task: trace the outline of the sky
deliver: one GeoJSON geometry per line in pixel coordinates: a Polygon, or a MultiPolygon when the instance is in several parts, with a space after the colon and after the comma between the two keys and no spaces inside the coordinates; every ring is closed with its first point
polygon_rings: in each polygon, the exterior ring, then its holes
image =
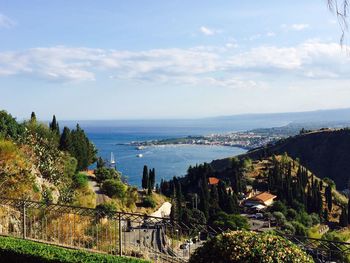
{"type": "Polygon", "coordinates": [[[33,110],[39,119],[48,120],[54,114],[62,120],[193,118],[252,113],[288,112],[350,107],[350,57],[345,44],[342,48],[339,43],[341,32],[337,19],[329,10],[325,0],[249,0],[245,1],[233,0],[190,0],[109,1],[79,0],[72,1],[16,0],[0,0],[0,107],[19,119],[28,118],[33,110]]]}

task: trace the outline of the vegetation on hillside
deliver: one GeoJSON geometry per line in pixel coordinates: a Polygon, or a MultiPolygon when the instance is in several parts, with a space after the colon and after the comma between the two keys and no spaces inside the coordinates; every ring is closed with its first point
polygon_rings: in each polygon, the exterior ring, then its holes
{"type": "Polygon", "coordinates": [[[299,159],[301,164],[306,167],[321,179],[328,177],[334,181],[338,187],[342,190],[348,187],[350,171],[350,154],[349,150],[350,144],[350,129],[340,129],[336,130],[332,129],[324,129],[316,131],[304,131],[298,135],[281,140],[273,145],[269,145],[252,151],[246,155],[254,160],[258,160],[264,158],[274,155],[280,155],[286,153],[294,159],[299,159]]]}
{"type": "Polygon", "coordinates": [[[19,123],[11,115],[4,111],[0,111],[0,184],[3,190],[2,194],[8,197],[27,198],[34,200],[42,200],[46,202],[51,202],[72,203],[76,201],[76,190],[86,187],[86,183],[83,182],[81,176],[79,177],[78,172],[81,168],[85,168],[95,160],[96,151],[93,145],[87,138],[84,132],[78,125],[74,136],[70,136],[69,140],[68,149],[63,149],[61,144],[63,134],[60,135],[59,125],[54,115],[53,120],[47,125],[38,121],[34,112],[31,115],[30,120],[19,123]],[[84,153],[87,148],[87,154],[77,155],[76,152],[84,153]]]}
{"type": "Polygon", "coordinates": [[[246,184],[243,174],[245,169],[249,169],[249,164],[245,161],[240,161],[236,159],[232,162],[232,166],[227,172],[228,176],[224,178],[216,185],[208,185],[208,178],[218,175],[209,164],[198,165],[194,167],[190,167],[186,176],[182,178],[175,177],[169,181],[162,181],[160,187],[161,193],[171,198],[173,203],[171,217],[187,224],[196,223],[207,224],[224,229],[232,228],[237,229],[247,229],[249,226],[246,218],[239,215],[238,199],[237,195],[245,190],[246,184]]]}

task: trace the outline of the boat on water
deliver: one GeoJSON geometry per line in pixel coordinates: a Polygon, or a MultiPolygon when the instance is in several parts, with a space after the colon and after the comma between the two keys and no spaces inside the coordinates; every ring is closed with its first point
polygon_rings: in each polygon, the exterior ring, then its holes
{"type": "Polygon", "coordinates": [[[136,157],[141,158],[143,157],[143,154],[137,154],[136,157]]]}
{"type": "Polygon", "coordinates": [[[111,152],[111,157],[109,163],[110,168],[116,169],[116,161],[114,155],[114,154],[115,153],[111,152]]]}
{"type": "Polygon", "coordinates": [[[137,150],[141,150],[145,149],[145,147],[141,145],[142,146],[137,146],[136,148],[137,150]]]}

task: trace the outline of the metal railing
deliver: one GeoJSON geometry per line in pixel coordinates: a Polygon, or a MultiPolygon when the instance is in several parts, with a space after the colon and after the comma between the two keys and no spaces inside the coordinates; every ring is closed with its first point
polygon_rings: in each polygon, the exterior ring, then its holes
{"type": "MultiPolygon", "coordinates": [[[[192,253],[203,244],[204,240],[224,231],[220,229],[214,229],[207,225],[196,224],[186,225],[181,222],[171,220],[166,218],[153,217],[141,214],[118,212],[112,213],[97,209],[55,204],[48,204],[41,202],[0,197],[0,235],[10,236],[73,248],[112,254],[146,258],[156,262],[187,262],[192,253]],[[187,240],[195,240],[195,242],[187,242],[187,240]]],[[[346,257],[350,257],[350,243],[340,242],[289,235],[276,231],[276,233],[288,239],[299,246],[314,258],[316,262],[328,262],[332,261],[343,262],[346,257]]]]}
{"type": "Polygon", "coordinates": [[[206,225],[192,225],[188,226],[180,222],[173,221],[168,218],[153,217],[141,214],[118,212],[109,213],[104,210],[56,204],[48,204],[41,202],[0,197],[0,234],[38,241],[68,247],[90,250],[112,254],[147,258],[157,262],[186,262],[194,250],[201,245],[201,241],[186,244],[186,240],[201,236],[212,236],[216,234],[215,230],[206,225]]]}

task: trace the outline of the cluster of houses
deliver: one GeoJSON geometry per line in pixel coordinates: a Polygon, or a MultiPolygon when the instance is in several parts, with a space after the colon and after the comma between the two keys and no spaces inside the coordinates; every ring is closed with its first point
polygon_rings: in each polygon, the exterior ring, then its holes
{"type": "MultiPolygon", "coordinates": [[[[252,189],[250,189],[247,194],[241,196],[241,199],[240,204],[244,209],[246,211],[256,212],[260,212],[266,210],[266,208],[272,205],[274,201],[274,199],[278,197],[277,196],[270,193],[266,191],[267,192],[257,192],[252,189]]],[[[209,177],[208,180],[209,185],[217,185],[220,181],[221,180],[215,177],[209,177]]]]}

